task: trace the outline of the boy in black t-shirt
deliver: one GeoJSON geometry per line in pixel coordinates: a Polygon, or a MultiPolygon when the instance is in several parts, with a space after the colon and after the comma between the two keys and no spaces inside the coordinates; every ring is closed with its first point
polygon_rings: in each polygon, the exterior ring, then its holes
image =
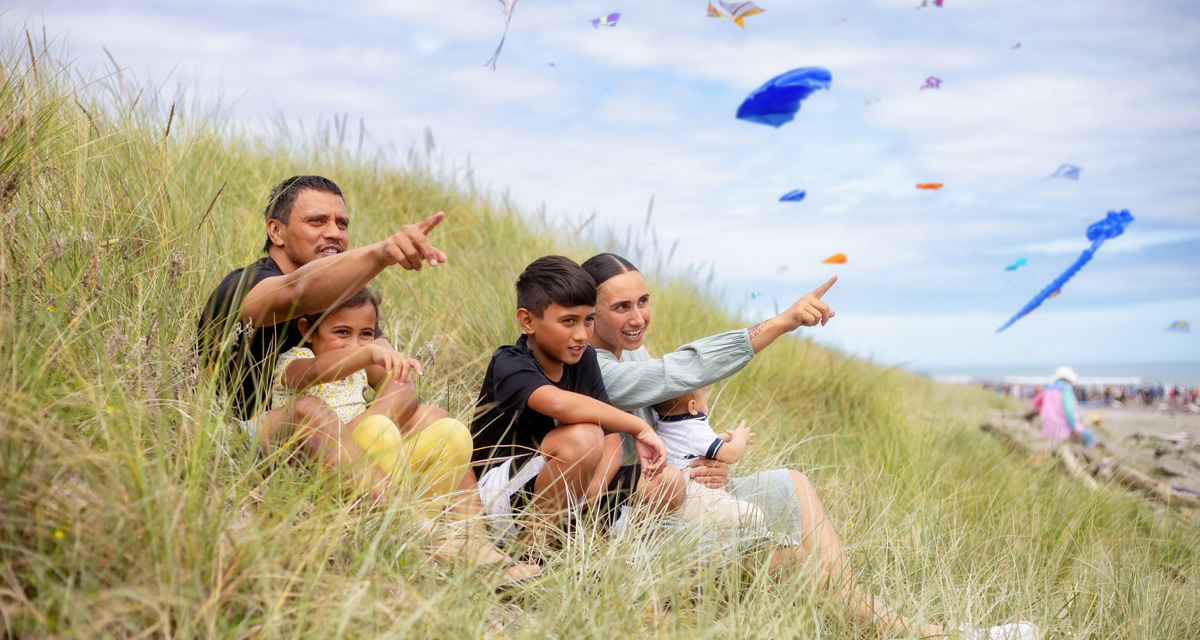
{"type": "MultiPolygon", "coordinates": [[[[517,318],[524,333],[514,345],[497,348],[487,369],[471,428],[475,448],[471,461],[480,475],[480,494],[491,523],[507,538],[518,532],[512,513],[526,507],[536,523],[548,522],[582,504],[603,500],[609,512],[638,490],[642,474],[648,479],[639,493],[663,491],[664,503],[677,504],[681,495],[678,476],[667,464],[665,445],[646,422],[609,405],[594,349],[589,345],[595,314],[596,287],[591,277],[569,258],[547,255],[531,263],[517,279],[517,318]],[[607,466],[619,463],[614,456],[604,456],[606,433],[619,452],[618,432],[633,435],[640,462],[615,471],[615,478],[605,486],[607,466]]],[[[536,546],[541,527],[532,527],[530,536],[536,546]]]]}

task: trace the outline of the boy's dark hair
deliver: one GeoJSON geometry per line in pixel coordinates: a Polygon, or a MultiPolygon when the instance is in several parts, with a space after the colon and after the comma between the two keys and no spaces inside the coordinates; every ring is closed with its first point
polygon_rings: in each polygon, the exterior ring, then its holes
{"type": "MultiPolygon", "coordinates": [[[[345,199],[340,189],[333,181],[321,176],[310,175],[288,177],[273,187],[264,211],[264,222],[273,219],[280,221],[286,226],[289,221],[290,212],[298,195],[305,189],[309,189],[333,194],[345,199]]],[[[261,251],[267,252],[271,246],[271,240],[268,236],[261,251]]]]}
{"type": "Polygon", "coordinates": [[[558,255],[549,255],[537,259],[528,265],[518,277],[515,284],[518,308],[524,308],[535,316],[541,318],[546,308],[551,304],[557,304],[564,307],[571,307],[585,305],[594,307],[596,300],[596,286],[591,277],[576,263],[568,258],[558,255]]]}
{"type": "Polygon", "coordinates": [[[609,279],[617,275],[631,271],[637,272],[638,270],[633,264],[626,259],[616,254],[610,253],[601,253],[590,258],[582,264],[582,268],[592,277],[597,287],[601,285],[609,279]]]}
{"type": "Polygon", "coordinates": [[[375,308],[376,315],[375,330],[376,338],[380,337],[381,316],[380,311],[381,298],[367,287],[363,287],[351,297],[335,307],[324,312],[303,315],[298,318],[306,320],[308,324],[307,331],[311,332],[319,323],[330,315],[344,309],[360,308],[368,303],[375,308]]]}

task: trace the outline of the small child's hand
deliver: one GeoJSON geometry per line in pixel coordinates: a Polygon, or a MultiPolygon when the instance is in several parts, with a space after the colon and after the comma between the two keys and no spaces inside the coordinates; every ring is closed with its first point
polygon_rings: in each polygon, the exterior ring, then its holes
{"type": "Polygon", "coordinates": [[[750,431],[745,420],[743,420],[736,429],[725,431],[728,436],[727,442],[731,442],[739,436],[739,434],[744,434],[745,442],[746,445],[750,445],[754,443],[755,433],[750,431]]]}
{"type": "Polygon", "coordinates": [[[396,380],[403,381],[409,380],[410,370],[418,375],[423,375],[420,362],[388,347],[373,343],[370,347],[372,351],[372,364],[380,366],[384,368],[388,376],[396,380]]]}

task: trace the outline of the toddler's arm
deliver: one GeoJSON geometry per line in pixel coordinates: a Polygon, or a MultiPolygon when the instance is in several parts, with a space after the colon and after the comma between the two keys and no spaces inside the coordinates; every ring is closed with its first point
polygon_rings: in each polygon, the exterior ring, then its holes
{"type": "Polygon", "coordinates": [[[726,432],[719,437],[727,442],[716,453],[716,459],[728,463],[734,463],[740,460],[749,444],[753,444],[755,434],[750,431],[743,420],[737,428],[726,432]]]}
{"type": "Polygon", "coordinates": [[[605,430],[627,433],[633,436],[635,446],[642,461],[644,472],[653,477],[666,461],[666,446],[646,421],[589,396],[559,389],[551,385],[544,385],[533,391],[526,402],[528,407],[544,415],[555,419],[564,424],[596,424],[605,430]]]}

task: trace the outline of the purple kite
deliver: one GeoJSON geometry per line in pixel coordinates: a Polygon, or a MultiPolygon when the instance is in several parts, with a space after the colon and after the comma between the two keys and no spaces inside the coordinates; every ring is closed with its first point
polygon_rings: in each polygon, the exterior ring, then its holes
{"type": "Polygon", "coordinates": [[[933,76],[929,76],[926,80],[923,86],[920,87],[920,90],[931,89],[940,89],[940,85],[942,82],[942,80],[933,76]]]}
{"type": "Polygon", "coordinates": [[[1051,175],[1048,178],[1060,177],[1078,181],[1081,168],[1071,164],[1063,164],[1051,175]]]}
{"type": "Polygon", "coordinates": [[[615,27],[620,17],[620,13],[611,13],[605,16],[590,20],[593,27],[598,29],[600,26],[615,27]]]}

